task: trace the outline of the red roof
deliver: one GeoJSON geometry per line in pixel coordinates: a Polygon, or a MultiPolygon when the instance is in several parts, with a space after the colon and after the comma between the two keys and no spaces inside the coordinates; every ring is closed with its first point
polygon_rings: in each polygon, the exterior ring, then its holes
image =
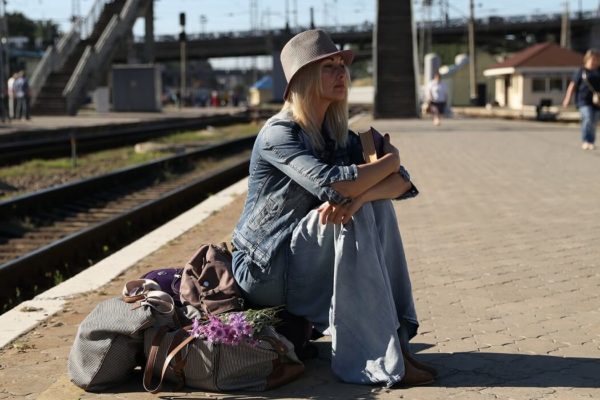
{"type": "Polygon", "coordinates": [[[489,67],[488,69],[504,68],[535,67],[578,67],[582,65],[582,61],[583,55],[579,53],[562,47],[554,43],[548,42],[534,45],[514,54],[502,62],[489,67]]]}

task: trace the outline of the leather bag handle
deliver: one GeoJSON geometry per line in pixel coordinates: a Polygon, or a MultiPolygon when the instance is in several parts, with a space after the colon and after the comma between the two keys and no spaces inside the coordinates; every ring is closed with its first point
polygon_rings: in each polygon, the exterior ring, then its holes
{"type": "Polygon", "coordinates": [[[143,384],[145,390],[153,394],[159,392],[162,386],[167,370],[171,368],[174,372],[179,379],[177,390],[184,386],[185,382],[185,377],[183,370],[186,364],[186,358],[180,354],[181,350],[186,347],[188,343],[196,338],[188,335],[187,331],[181,329],[177,331],[173,340],[169,345],[168,354],[162,365],[159,382],[156,387],[151,388],[152,380],[156,362],[156,358],[163,339],[167,331],[167,327],[162,326],[153,337],[151,347],[144,371],[143,384]],[[170,363],[174,358],[176,363],[170,368],[170,363]]]}

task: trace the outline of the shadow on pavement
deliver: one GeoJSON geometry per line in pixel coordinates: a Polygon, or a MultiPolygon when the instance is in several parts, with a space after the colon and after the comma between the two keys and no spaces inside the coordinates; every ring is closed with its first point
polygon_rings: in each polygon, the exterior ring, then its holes
{"type": "MultiPolygon", "coordinates": [[[[563,357],[542,355],[512,354],[476,352],[440,353],[418,353],[431,347],[429,344],[416,343],[411,345],[419,360],[430,364],[438,370],[439,375],[435,383],[427,386],[454,388],[487,387],[546,388],[550,387],[593,388],[600,387],[600,358],[563,357]]],[[[278,388],[263,392],[234,392],[213,394],[189,388],[174,392],[172,385],[166,384],[158,396],[148,395],[153,397],[167,400],[212,399],[215,395],[221,400],[301,398],[325,400],[334,399],[358,399],[373,400],[390,390],[378,385],[357,385],[342,383],[330,371],[330,342],[315,342],[319,350],[319,358],[306,361],[306,373],[300,379],[278,388]]],[[[128,382],[104,393],[143,393],[141,370],[138,370],[128,382]]]]}
{"type": "Polygon", "coordinates": [[[600,358],[562,357],[558,356],[472,352],[461,352],[457,353],[434,353],[418,354],[418,359],[437,367],[439,374],[438,380],[431,386],[446,387],[526,387],[539,388],[556,387],[595,388],[600,387],[600,358]]]}

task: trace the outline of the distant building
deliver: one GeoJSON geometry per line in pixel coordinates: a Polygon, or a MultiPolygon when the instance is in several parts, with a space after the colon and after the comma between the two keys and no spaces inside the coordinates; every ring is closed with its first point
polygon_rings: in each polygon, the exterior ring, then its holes
{"type": "Polygon", "coordinates": [[[498,105],[514,109],[522,109],[527,106],[537,106],[541,100],[549,100],[555,105],[560,104],[567,86],[572,75],[582,64],[582,54],[573,51],[559,46],[553,43],[543,43],[534,45],[516,53],[502,62],[491,66],[484,71],[484,76],[495,78],[495,100],[498,105]]]}
{"type": "Polygon", "coordinates": [[[273,78],[269,75],[265,75],[260,79],[250,88],[249,93],[249,104],[252,106],[256,106],[270,102],[273,98],[273,78]]]}
{"type": "MultiPolygon", "coordinates": [[[[466,106],[471,105],[470,93],[469,72],[468,64],[464,67],[459,69],[449,78],[443,80],[448,84],[450,104],[454,106],[466,106]]],[[[483,105],[493,100],[494,96],[494,85],[480,78],[477,81],[477,95],[483,105]]],[[[482,77],[485,69],[496,63],[496,59],[489,53],[482,51],[478,51],[476,55],[476,77],[482,77]]],[[[443,76],[447,66],[443,66],[440,70],[443,76]]]]}

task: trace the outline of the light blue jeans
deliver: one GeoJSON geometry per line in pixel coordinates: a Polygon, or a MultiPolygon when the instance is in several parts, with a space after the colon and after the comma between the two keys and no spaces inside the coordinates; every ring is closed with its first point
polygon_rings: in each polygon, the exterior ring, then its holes
{"type": "Polygon", "coordinates": [[[600,110],[597,109],[590,105],[586,105],[584,106],[580,106],[579,109],[581,117],[581,131],[582,141],[594,144],[596,136],[596,129],[598,122],[600,118],[600,110]]]}
{"type": "Polygon", "coordinates": [[[252,273],[234,257],[234,274],[244,293],[251,302],[263,305],[285,304],[290,313],[308,318],[321,332],[327,329],[332,338],[332,370],[343,381],[354,383],[383,383],[390,386],[401,380],[404,375],[402,348],[416,333],[418,325],[412,294],[411,285],[396,216],[390,199],[365,204],[346,225],[319,224],[317,210],[310,211],[294,230],[289,244],[278,252],[264,276],[257,276],[256,270],[252,273]],[[401,324],[404,335],[398,334],[401,324]]]}

